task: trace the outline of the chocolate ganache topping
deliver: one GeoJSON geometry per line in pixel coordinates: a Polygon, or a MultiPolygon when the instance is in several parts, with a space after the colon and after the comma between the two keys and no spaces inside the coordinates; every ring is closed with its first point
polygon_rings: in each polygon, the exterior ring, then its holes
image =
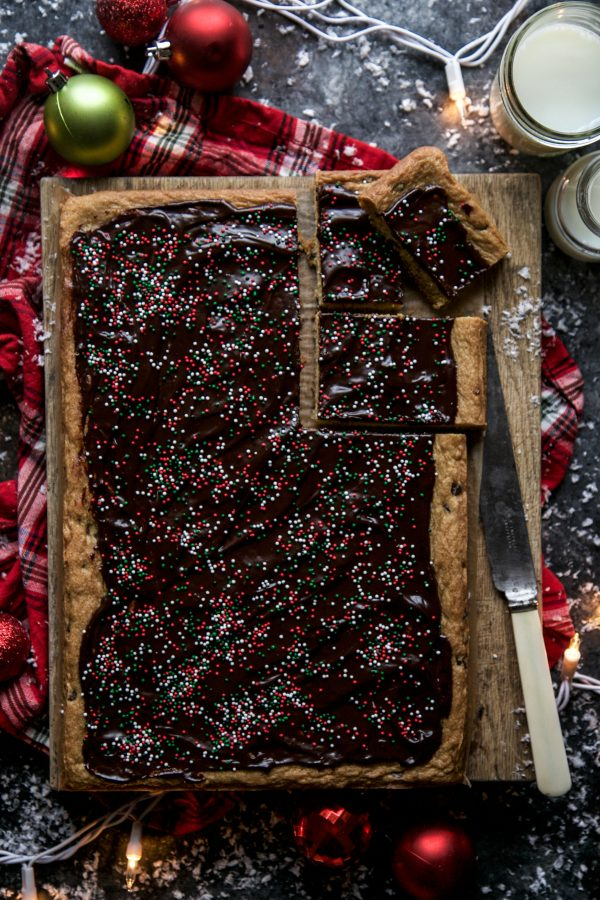
{"type": "Polygon", "coordinates": [[[354,191],[338,183],[321,185],[317,191],[319,248],[323,301],[328,304],[359,303],[400,304],[403,296],[403,278],[401,262],[395,249],[371,223],[368,214],[361,207],[354,191]]]}
{"type": "Polygon", "coordinates": [[[137,211],[73,238],[77,365],[83,401],[84,449],[107,593],[81,644],[81,676],[86,708],[85,762],[94,774],[116,782],[165,775],[200,781],[206,771],[272,767],[287,763],[324,766],[389,760],[411,766],[429,759],[440,744],[441,724],[451,705],[450,645],[440,633],[440,608],[430,557],[428,531],[435,472],[432,437],[308,432],[298,426],[298,290],[295,209],[281,204],[241,210],[219,200],[137,211]]]}
{"type": "Polygon", "coordinates": [[[385,212],[384,217],[389,227],[406,249],[448,297],[454,297],[489,267],[468,239],[467,233],[460,221],[448,207],[447,195],[441,187],[432,186],[409,191],[385,212]]]}
{"type": "Polygon", "coordinates": [[[319,417],[323,420],[332,420],[375,423],[383,425],[451,425],[455,420],[457,404],[456,366],[451,346],[452,319],[421,319],[374,315],[357,315],[338,313],[321,313],[320,320],[319,398],[319,417]]]}

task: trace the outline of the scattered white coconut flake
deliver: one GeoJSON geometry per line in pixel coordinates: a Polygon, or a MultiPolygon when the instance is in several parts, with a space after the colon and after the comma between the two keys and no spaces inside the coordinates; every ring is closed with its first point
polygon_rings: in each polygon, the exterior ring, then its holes
{"type": "Polygon", "coordinates": [[[359,39],[358,43],[359,57],[362,59],[366,59],[370,55],[371,49],[371,44],[367,38],[363,36],[359,39]]]}
{"type": "Polygon", "coordinates": [[[534,881],[529,885],[529,890],[534,892],[538,892],[548,887],[544,870],[540,866],[536,866],[536,877],[534,881]]]}
{"type": "MultiPolygon", "coordinates": [[[[480,122],[488,118],[490,113],[489,104],[485,99],[478,102],[474,102],[467,96],[465,103],[467,116],[476,116],[480,122]]],[[[484,133],[489,136],[489,128],[486,128],[484,133]]]]}
{"type": "Polygon", "coordinates": [[[588,486],[584,490],[581,496],[581,503],[587,503],[594,498],[598,493],[598,487],[596,482],[590,482],[588,486]]]}
{"type": "Polygon", "coordinates": [[[377,63],[373,62],[365,62],[364,65],[365,70],[369,72],[382,83],[389,86],[389,80],[386,75],[384,67],[377,63]]]}
{"type": "Polygon", "coordinates": [[[517,359],[520,347],[524,347],[529,352],[539,356],[540,350],[540,322],[538,314],[541,306],[541,300],[532,298],[527,294],[523,295],[519,289],[515,289],[515,293],[521,298],[515,307],[509,308],[503,311],[501,317],[503,351],[507,357],[517,359]]]}
{"type": "Polygon", "coordinates": [[[400,104],[401,109],[405,112],[410,112],[414,111],[417,107],[416,101],[412,99],[408,98],[404,98],[400,104]]]}
{"type": "Polygon", "coordinates": [[[418,94],[424,99],[430,100],[430,101],[434,99],[434,95],[427,89],[425,87],[424,83],[420,78],[415,81],[415,87],[418,94]]]}
{"type": "Polygon", "coordinates": [[[524,266],[519,270],[517,274],[522,278],[526,280],[530,280],[531,276],[529,267],[528,266],[524,266]]]}
{"type": "Polygon", "coordinates": [[[309,65],[311,60],[310,55],[307,50],[303,48],[297,53],[296,58],[296,64],[298,68],[303,68],[309,65]]]}
{"type": "Polygon", "coordinates": [[[36,318],[33,322],[34,336],[37,341],[41,342],[46,340],[51,337],[51,333],[45,330],[42,320],[36,318]]]}

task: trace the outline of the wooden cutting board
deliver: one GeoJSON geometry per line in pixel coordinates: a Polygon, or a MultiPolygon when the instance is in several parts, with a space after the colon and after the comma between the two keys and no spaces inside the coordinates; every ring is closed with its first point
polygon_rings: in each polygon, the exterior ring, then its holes
{"type": "MultiPolygon", "coordinates": [[[[485,308],[493,331],[533,553],[540,578],[541,562],[540,463],[541,459],[540,378],[541,204],[539,177],[532,175],[484,175],[459,176],[467,188],[477,194],[507,239],[513,252],[478,285],[450,308],[449,315],[482,314],[485,308]]],[[[469,436],[469,546],[471,743],[467,771],[470,780],[530,780],[534,777],[509,615],[505,603],[493,588],[478,511],[478,499],[482,452],[482,435],[469,436]]],[[[53,625],[51,639],[51,719],[58,720],[62,696],[61,659],[62,513],[63,464],[61,458],[60,373],[57,303],[60,295],[58,288],[58,208],[64,192],[83,194],[103,190],[159,189],[290,188],[297,192],[300,230],[308,240],[314,235],[315,213],[311,196],[312,179],[288,177],[231,178],[120,178],[96,180],[45,179],[42,183],[42,212],[44,255],[44,310],[45,314],[48,465],[48,522],[50,615],[53,625]]],[[[303,286],[303,321],[301,339],[304,358],[315,357],[313,272],[304,258],[300,263],[303,286]]],[[[301,388],[303,423],[310,428],[312,399],[315,388],[315,365],[303,368],[301,388]]],[[[432,309],[413,291],[407,291],[405,313],[432,316],[432,309]]]]}

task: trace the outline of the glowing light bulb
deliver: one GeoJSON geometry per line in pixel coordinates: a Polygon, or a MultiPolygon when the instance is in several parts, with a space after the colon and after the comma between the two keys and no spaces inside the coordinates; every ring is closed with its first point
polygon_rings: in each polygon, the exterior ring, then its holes
{"type": "Polygon", "coordinates": [[[138,872],[138,864],[142,857],[142,824],[138,821],[133,821],[132,828],[126,852],[127,861],[126,878],[126,886],[129,891],[133,888],[138,872]]]}
{"type": "Polygon", "coordinates": [[[571,640],[569,645],[564,652],[561,667],[561,678],[572,680],[581,658],[579,649],[580,645],[580,636],[576,633],[571,640]]]}
{"type": "Polygon", "coordinates": [[[454,102],[458,110],[462,124],[465,125],[465,117],[466,107],[465,109],[466,94],[460,61],[454,56],[445,65],[445,71],[448,87],[450,99],[454,102]]]}
{"type": "Polygon", "coordinates": [[[137,875],[137,869],[139,860],[133,857],[127,857],[127,867],[125,879],[127,889],[131,891],[134,886],[137,875]]]}

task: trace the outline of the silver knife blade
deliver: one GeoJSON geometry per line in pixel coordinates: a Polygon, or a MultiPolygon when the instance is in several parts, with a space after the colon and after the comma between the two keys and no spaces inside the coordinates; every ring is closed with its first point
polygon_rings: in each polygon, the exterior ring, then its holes
{"type": "Polygon", "coordinates": [[[530,609],[537,607],[537,584],[510,432],[491,329],[488,325],[487,344],[488,388],[488,401],[487,426],[484,440],[482,478],[480,497],[480,513],[485,533],[487,549],[494,583],[497,589],[506,596],[511,611],[530,609]]]}

